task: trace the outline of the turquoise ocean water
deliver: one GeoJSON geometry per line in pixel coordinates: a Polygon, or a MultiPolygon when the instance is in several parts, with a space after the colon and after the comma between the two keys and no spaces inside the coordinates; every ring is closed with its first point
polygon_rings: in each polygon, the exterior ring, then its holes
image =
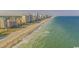
{"type": "Polygon", "coordinates": [[[42,25],[36,36],[33,38],[32,39],[27,45],[27,47],[31,47],[42,48],[68,48],[79,47],[79,16],[58,16],[52,19],[46,24],[42,25]]]}

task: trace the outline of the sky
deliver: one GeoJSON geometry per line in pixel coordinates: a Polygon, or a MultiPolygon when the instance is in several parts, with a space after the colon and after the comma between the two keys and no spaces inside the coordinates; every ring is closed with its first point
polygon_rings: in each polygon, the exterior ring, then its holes
{"type": "Polygon", "coordinates": [[[38,14],[40,14],[44,15],[45,14],[53,16],[79,16],[79,10],[0,10],[0,16],[12,15],[16,15],[14,16],[19,15],[23,15],[32,14],[36,14],[38,11],[38,14]]]}

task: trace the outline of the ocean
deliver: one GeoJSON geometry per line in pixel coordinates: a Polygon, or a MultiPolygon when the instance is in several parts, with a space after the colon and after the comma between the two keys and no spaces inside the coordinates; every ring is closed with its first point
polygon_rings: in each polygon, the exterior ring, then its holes
{"type": "Polygon", "coordinates": [[[41,48],[70,48],[79,47],[79,16],[57,16],[55,17],[50,20],[49,21],[48,23],[41,26],[37,32],[37,34],[31,39],[29,43],[24,46],[25,47],[41,48]]]}

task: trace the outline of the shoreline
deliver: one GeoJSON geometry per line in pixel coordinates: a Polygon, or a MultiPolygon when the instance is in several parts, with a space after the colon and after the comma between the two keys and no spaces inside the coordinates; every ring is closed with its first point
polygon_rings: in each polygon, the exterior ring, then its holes
{"type": "Polygon", "coordinates": [[[43,24],[49,21],[49,19],[50,19],[52,18],[48,18],[44,20],[43,19],[40,23],[36,23],[29,26],[18,31],[12,33],[5,38],[1,40],[3,41],[0,41],[0,47],[5,48],[13,47],[14,46],[20,42],[21,42],[23,37],[26,36],[27,36],[32,33],[32,32],[38,28],[43,24]]]}

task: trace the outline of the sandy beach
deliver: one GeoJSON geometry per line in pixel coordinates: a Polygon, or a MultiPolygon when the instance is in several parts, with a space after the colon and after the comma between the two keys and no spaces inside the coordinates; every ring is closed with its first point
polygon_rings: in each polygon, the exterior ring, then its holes
{"type": "Polygon", "coordinates": [[[40,22],[41,23],[36,23],[28,26],[28,27],[20,29],[22,30],[16,31],[14,32],[9,35],[5,38],[0,41],[0,47],[6,48],[11,47],[18,46],[16,44],[20,42],[23,42],[24,41],[23,37],[27,36],[27,40],[26,38],[27,41],[26,42],[30,40],[28,39],[29,37],[28,35],[30,34],[31,36],[30,36],[31,38],[32,37],[32,33],[31,35],[30,32],[31,33],[38,28],[43,24],[47,23],[48,22],[50,18],[49,18],[47,19],[46,19],[40,22]]]}

